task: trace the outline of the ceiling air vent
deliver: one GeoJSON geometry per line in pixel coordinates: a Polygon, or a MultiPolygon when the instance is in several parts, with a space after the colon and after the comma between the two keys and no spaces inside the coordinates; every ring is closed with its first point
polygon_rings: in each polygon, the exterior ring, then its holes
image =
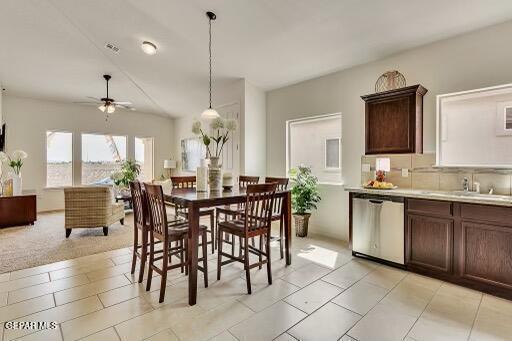
{"type": "Polygon", "coordinates": [[[506,107],[505,110],[505,130],[512,130],[512,107],[506,107]]]}
{"type": "Polygon", "coordinates": [[[118,47],[111,43],[106,43],[105,46],[105,48],[111,51],[116,54],[119,54],[120,50],[119,47],[118,47]]]}

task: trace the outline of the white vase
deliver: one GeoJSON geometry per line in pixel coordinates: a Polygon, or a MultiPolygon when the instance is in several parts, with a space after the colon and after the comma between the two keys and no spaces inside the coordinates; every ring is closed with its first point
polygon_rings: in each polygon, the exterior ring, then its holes
{"type": "Polygon", "coordinates": [[[217,157],[210,157],[210,162],[208,170],[208,179],[209,187],[210,191],[217,192],[221,191],[222,189],[222,172],[221,165],[219,165],[219,158],[217,157]]]}
{"type": "Polygon", "coordinates": [[[14,174],[12,175],[13,187],[13,195],[21,195],[22,191],[22,179],[21,174],[14,174]]]}

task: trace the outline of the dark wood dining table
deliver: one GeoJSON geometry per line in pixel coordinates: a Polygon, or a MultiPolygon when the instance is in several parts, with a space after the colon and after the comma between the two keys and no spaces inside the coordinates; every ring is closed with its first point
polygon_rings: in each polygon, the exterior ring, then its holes
{"type": "MultiPolygon", "coordinates": [[[[189,305],[195,305],[197,300],[197,282],[198,260],[199,227],[200,219],[199,212],[201,208],[213,207],[241,203],[246,201],[246,196],[245,189],[241,188],[234,188],[230,191],[210,192],[198,192],[194,189],[172,189],[172,191],[164,192],[164,199],[169,202],[189,208],[188,209],[188,220],[189,224],[188,245],[189,274],[188,278],[189,282],[189,305]]],[[[283,198],[282,213],[284,217],[285,253],[286,266],[291,264],[291,192],[288,190],[276,192],[276,198],[283,198]]]]}

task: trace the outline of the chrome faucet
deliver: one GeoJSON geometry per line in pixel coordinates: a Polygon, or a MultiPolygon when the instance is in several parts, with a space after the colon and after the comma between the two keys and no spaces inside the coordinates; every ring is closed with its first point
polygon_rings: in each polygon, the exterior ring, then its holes
{"type": "Polygon", "coordinates": [[[469,190],[469,181],[467,177],[464,177],[463,180],[462,184],[463,186],[463,190],[466,192],[470,191],[469,190]]]}

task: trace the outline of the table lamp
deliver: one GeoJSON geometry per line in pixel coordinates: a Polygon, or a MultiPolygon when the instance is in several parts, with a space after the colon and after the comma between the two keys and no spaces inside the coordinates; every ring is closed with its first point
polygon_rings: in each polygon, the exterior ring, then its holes
{"type": "Polygon", "coordinates": [[[376,161],[376,180],[380,182],[384,182],[386,173],[390,171],[390,159],[388,158],[377,158],[376,161]]]}
{"type": "Polygon", "coordinates": [[[169,174],[169,179],[172,175],[172,169],[174,169],[177,167],[177,163],[176,160],[168,159],[169,160],[164,160],[164,169],[167,169],[169,174]]]}

